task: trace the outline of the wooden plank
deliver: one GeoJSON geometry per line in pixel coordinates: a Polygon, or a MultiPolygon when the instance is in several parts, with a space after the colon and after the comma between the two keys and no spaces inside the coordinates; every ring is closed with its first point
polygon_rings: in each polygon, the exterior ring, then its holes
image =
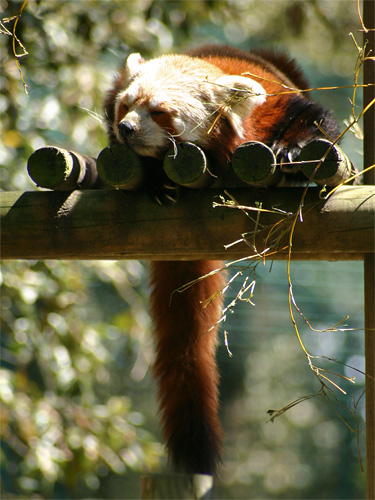
{"type": "MultiPolygon", "coordinates": [[[[0,199],[1,229],[1,254],[3,259],[137,259],[162,260],[231,259],[244,257],[255,253],[251,246],[255,242],[258,252],[271,245],[266,240],[272,225],[284,219],[286,232],[291,221],[284,214],[261,212],[258,226],[240,210],[226,207],[212,207],[213,201],[220,202],[221,190],[185,190],[178,203],[172,206],[157,206],[145,192],[127,192],[108,190],[76,191],[69,193],[47,191],[19,193],[15,192],[1,193],[0,199]],[[248,236],[249,244],[242,242],[225,249],[225,246],[239,240],[242,234],[252,232],[257,227],[256,237],[248,236]]],[[[303,222],[297,222],[293,238],[293,257],[300,259],[328,260],[358,259],[373,251],[374,239],[375,186],[349,186],[341,188],[326,201],[319,200],[319,189],[310,188],[305,200],[303,212],[303,222]]],[[[271,189],[234,189],[229,191],[242,204],[253,208],[260,202],[265,210],[275,208],[289,212],[297,213],[303,188],[275,188],[271,189]]],[[[288,244],[288,234],[279,243],[279,249],[288,244]]],[[[286,251],[274,257],[278,259],[286,259],[286,251]]],[[[248,212],[255,221],[258,212],[248,212]]]]}

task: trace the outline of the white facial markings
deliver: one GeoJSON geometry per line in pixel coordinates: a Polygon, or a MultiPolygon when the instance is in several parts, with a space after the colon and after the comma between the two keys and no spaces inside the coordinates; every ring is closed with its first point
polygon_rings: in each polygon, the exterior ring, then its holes
{"type": "Polygon", "coordinates": [[[254,107],[262,104],[265,100],[265,91],[259,83],[247,77],[223,74],[219,69],[203,61],[198,62],[183,56],[167,56],[147,62],[143,61],[137,53],[129,57],[127,65],[128,73],[132,75],[127,88],[118,95],[115,108],[117,120],[131,125],[129,134],[124,138],[120,136],[117,124],[114,125],[114,133],[120,142],[128,142],[136,152],[142,155],[155,156],[170,145],[170,140],[187,141],[198,141],[202,144],[209,144],[210,137],[207,133],[215,119],[221,113],[226,116],[239,136],[243,135],[243,123],[245,118],[250,115],[254,107]],[[160,111],[169,114],[169,118],[165,116],[157,117],[151,113],[160,111]],[[127,106],[122,111],[121,105],[127,106]]]}
{"type": "Polygon", "coordinates": [[[177,117],[173,117],[172,120],[173,126],[177,133],[176,135],[180,137],[181,138],[186,131],[186,123],[180,118],[176,116],[177,117]]]}
{"type": "Polygon", "coordinates": [[[127,98],[129,107],[133,106],[140,94],[140,86],[136,83],[138,82],[134,82],[127,90],[127,98]]]}
{"type": "Polygon", "coordinates": [[[197,141],[202,138],[202,136],[207,129],[207,125],[199,124],[199,122],[195,122],[194,117],[188,118],[183,119],[179,117],[173,117],[172,120],[173,125],[176,131],[175,137],[181,141],[192,142],[197,141]]]}
{"type": "Polygon", "coordinates": [[[165,94],[158,94],[154,96],[152,96],[150,97],[149,102],[149,106],[151,111],[157,110],[161,106],[168,103],[168,96],[165,94]]]}
{"type": "Polygon", "coordinates": [[[157,124],[151,117],[148,109],[144,106],[138,106],[135,104],[131,110],[119,121],[125,123],[131,126],[132,131],[124,138],[119,132],[118,124],[115,123],[113,128],[115,136],[120,143],[128,143],[134,150],[138,154],[142,156],[151,156],[158,157],[160,150],[166,147],[168,138],[164,129],[157,124]]]}

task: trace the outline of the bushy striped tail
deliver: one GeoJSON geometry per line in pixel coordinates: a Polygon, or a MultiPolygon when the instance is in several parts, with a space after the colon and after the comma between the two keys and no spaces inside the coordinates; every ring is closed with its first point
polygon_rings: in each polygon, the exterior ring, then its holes
{"type": "Polygon", "coordinates": [[[220,272],[195,284],[181,293],[174,291],[180,287],[222,266],[221,261],[194,261],[192,262],[151,262],[151,314],[153,318],[156,341],[156,358],[153,371],[158,384],[159,404],[164,437],[171,462],[176,469],[184,472],[214,474],[220,459],[222,443],[222,431],[218,416],[218,385],[219,379],[215,357],[217,338],[217,327],[211,328],[220,319],[222,302],[219,296],[204,308],[204,302],[224,286],[225,280],[220,272]]]}

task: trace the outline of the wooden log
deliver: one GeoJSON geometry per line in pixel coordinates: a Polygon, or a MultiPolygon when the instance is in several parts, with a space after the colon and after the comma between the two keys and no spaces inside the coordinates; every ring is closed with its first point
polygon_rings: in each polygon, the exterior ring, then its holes
{"type": "MultiPolygon", "coordinates": [[[[39,149],[30,156],[28,163],[28,171],[30,176],[38,186],[61,191],[70,191],[74,189],[89,189],[97,187],[110,186],[117,189],[132,190],[139,189],[145,182],[145,171],[149,169],[149,159],[140,157],[126,144],[113,143],[100,152],[97,160],[77,153],[50,146],[39,149]]],[[[166,174],[173,182],[190,188],[216,187],[241,185],[241,181],[253,186],[271,186],[277,184],[283,176],[283,169],[277,165],[275,154],[266,144],[256,141],[241,144],[234,153],[232,161],[232,171],[223,172],[217,177],[209,168],[206,156],[202,149],[192,143],[174,144],[164,157],[163,167],[166,174]]],[[[354,172],[351,163],[341,150],[327,141],[320,139],[309,144],[302,149],[300,159],[303,173],[310,178],[314,173],[314,181],[320,185],[334,186],[347,179],[354,172]],[[319,168],[314,172],[320,160],[319,168]]]]}
{"type": "Polygon", "coordinates": [[[194,144],[187,142],[182,142],[171,147],[165,156],[163,166],[165,172],[169,179],[178,184],[192,188],[202,188],[211,185],[216,179],[209,170],[207,160],[205,155],[201,148],[194,144]]]}
{"type": "Polygon", "coordinates": [[[281,179],[282,175],[280,168],[277,167],[276,157],[270,147],[263,143],[256,141],[250,141],[239,146],[233,154],[232,163],[232,167],[236,175],[243,181],[252,186],[271,186],[276,184],[281,179]]]}
{"type": "Polygon", "coordinates": [[[209,475],[197,474],[193,475],[187,474],[154,474],[141,477],[141,500],[174,500],[178,499],[180,500],[187,499],[191,500],[195,499],[203,500],[212,498],[213,477],[209,475]]]}
{"type": "Polygon", "coordinates": [[[318,139],[307,144],[301,151],[298,160],[301,164],[301,170],[308,179],[310,179],[318,185],[336,186],[345,181],[356,172],[349,159],[337,145],[334,145],[326,139],[318,139]]]}
{"type": "MultiPolygon", "coordinates": [[[[188,190],[182,194],[180,200],[174,206],[159,206],[144,192],[96,190],[62,193],[49,191],[20,193],[14,192],[0,193],[1,252],[4,259],[18,258],[23,259],[131,259],[166,260],[228,259],[244,257],[255,253],[251,246],[255,243],[259,253],[271,244],[266,239],[272,225],[283,219],[284,229],[290,222],[283,213],[260,212],[258,226],[254,221],[258,214],[250,211],[253,221],[242,210],[225,207],[213,207],[213,201],[220,202],[221,190],[188,190]],[[244,241],[225,248],[247,234],[248,243],[244,241]],[[251,233],[256,227],[257,231],[254,237],[251,233]]],[[[364,255],[374,251],[375,186],[342,186],[326,201],[319,200],[319,188],[309,188],[302,213],[304,220],[297,223],[293,238],[293,258],[309,260],[327,259],[331,260],[362,259],[364,255]]],[[[271,188],[266,190],[244,189],[234,189],[229,191],[241,205],[255,208],[258,203],[265,209],[275,208],[296,214],[304,188],[271,188]]],[[[272,259],[286,259],[286,250],[273,255],[272,259]]],[[[287,233],[279,242],[279,250],[287,244],[287,233]]]]}
{"type": "Polygon", "coordinates": [[[101,151],[97,159],[97,166],[99,175],[103,182],[117,189],[132,190],[138,189],[143,185],[144,179],[144,168],[142,160],[127,144],[113,143],[110,146],[101,151]]]}
{"type": "Polygon", "coordinates": [[[75,189],[90,189],[100,187],[101,182],[98,175],[95,159],[85,155],[52,146],[46,146],[35,151],[29,158],[27,166],[29,175],[37,186],[58,191],[71,191],[75,189]]]}

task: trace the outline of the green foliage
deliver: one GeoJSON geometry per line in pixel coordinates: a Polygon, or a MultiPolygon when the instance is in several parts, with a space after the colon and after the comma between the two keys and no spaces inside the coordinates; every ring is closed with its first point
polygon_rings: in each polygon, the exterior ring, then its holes
{"type": "MultiPolygon", "coordinates": [[[[140,284],[144,277],[143,267],[132,261],[120,264],[102,262],[84,263],[48,261],[44,263],[20,261],[3,267],[2,322],[3,364],[1,372],[2,380],[0,395],[2,403],[2,438],[6,444],[3,466],[7,471],[10,490],[27,492],[38,491],[48,497],[52,495],[54,483],[64,481],[66,489],[75,491],[81,482],[93,489],[99,488],[99,477],[110,473],[123,474],[129,469],[142,470],[155,466],[160,451],[149,432],[145,430],[145,416],[133,408],[132,398],[137,399],[134,384],[146,386],[150,383],[144,380],[151,355],[150,342],[145,333],[149,328],[149,320],[144,311],[143,294],[140,284]],[[114,272],[117,280],[113,286],[114,272]]],[[[148,406],[155,410],[154,404],[148,406]]]]}

